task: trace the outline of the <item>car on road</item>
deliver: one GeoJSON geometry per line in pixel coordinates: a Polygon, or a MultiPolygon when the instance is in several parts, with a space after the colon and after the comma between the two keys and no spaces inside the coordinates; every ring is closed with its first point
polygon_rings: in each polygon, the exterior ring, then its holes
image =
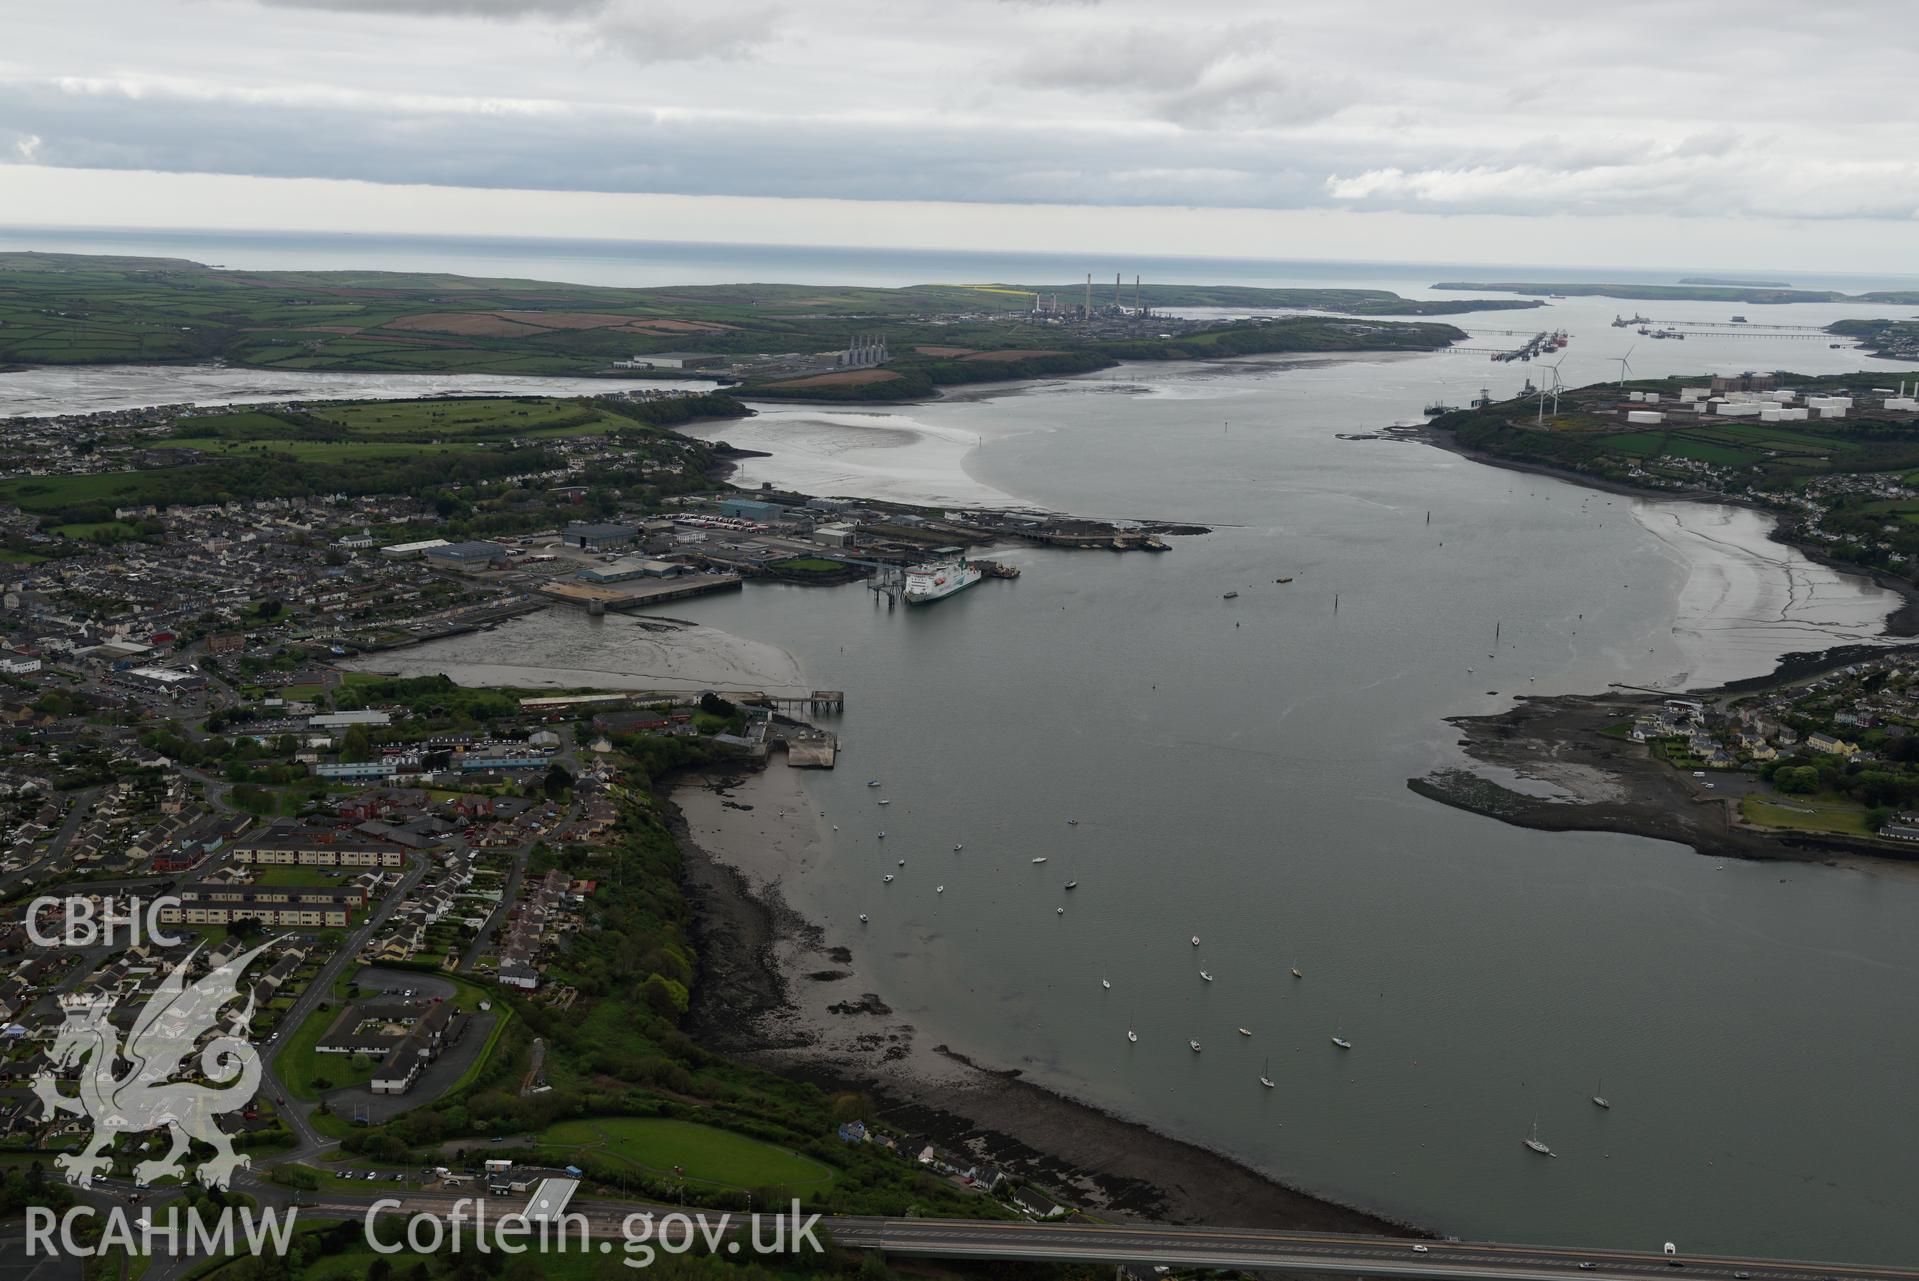
{"type": "Polygon", "coordinates": [[[375,1171],[367,1171],[364,1177],[366,1181],[373,1181],[378,1177],[375,1171]]]}
{"type": "Polygon", "coordinates": [[[1580,1270],[1592,1270],[1596,1269],[1596,1263],[1589,1261],[1582,1261],[1577,1265],[1580,1270]]]}
{"type": "Polygon", "coordinates": [[[1736,1281],[1749,1281],[1751,1274],[1749,1271],[1737,1271],[1733,1274],[1736,1281]]]}
{"type": "Polygon", "coordinates": [[[1426,1245],[1422,1244],[1415,1244],[1411,1247],[1413,1252],[1422,1254],[1430,1252],[1430,1248],[1426,1245]]]}

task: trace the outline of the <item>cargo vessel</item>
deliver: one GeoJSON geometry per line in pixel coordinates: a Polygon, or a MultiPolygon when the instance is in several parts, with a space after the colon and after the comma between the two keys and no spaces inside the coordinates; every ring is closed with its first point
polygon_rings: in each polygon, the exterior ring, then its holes
{"type": "Polygon", "coordinates": [[[942,549],[943,558],[938,561],[909,568],[906,573],[903,598],[908,605],[923,605],[939,601],[979,582],[985,576],[980,568],[964,559],[957,549],[942,549]]]}

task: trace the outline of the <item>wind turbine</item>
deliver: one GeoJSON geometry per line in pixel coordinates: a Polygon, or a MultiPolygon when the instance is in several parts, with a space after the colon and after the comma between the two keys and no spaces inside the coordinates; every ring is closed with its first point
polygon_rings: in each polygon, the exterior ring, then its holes
{"type": "Polygon", "coordinates": [[[1631,351],[1636,348],[1636,343],[1629,346],[1627,353],[1619,358],[1620,372],[1619,384],[1621,387],[1631,371],[1628,359],[1631,351]]]}
{"type": "Polygon", "coordinates": [[[1552,397],[1555,416],[1557,417],[1559,398],[1563,385],[1560,375],[1559,369],[1564,359],[1563,355],[1560,360],[1546,367],[1552,372],[1551,383],[1548,389],[1552,397]]]}

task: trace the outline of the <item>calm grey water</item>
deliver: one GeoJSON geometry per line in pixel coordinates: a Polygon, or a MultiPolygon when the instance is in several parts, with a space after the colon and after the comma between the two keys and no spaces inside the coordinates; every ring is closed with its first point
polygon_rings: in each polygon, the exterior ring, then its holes
{"type": "MultiPolygon", "coordinates": [[[[793,905],[854,948],[861,974],[921,1034],[1318,1190],[1467,1236],[1877,1260],[1918,1258],[1910,1080],[1919,882],[1857,871],[1715,862],[1674,846],[1622,836],[1531,834],[1420,800],[1403,781],[1453,757],[1443,716],[1496,709],[1521,690],[1597,690],[1610,680],[1718,679],[1763,670],[1779,652],[1872,633],[1890,602],[1765,544],[1758,518],[1716,507],[1646,505],[1462,461],[1424,447],[1333,436],[1414,411],[1425,387],[1480,371],[1426,358],[1219,369],[1154,367],[876,414],[781,412],[724,433],[784,449],[758,475],[882,479],[890,453],[902,489],[1005,493],[1047,506],[1222,522],[1162,557],[1020,551],[1026,574],[921,610],[885,613],[863,589],[768,589],[675,605],[674,613],[785,646],[817,685],[847,689],[843,767],[810,785],[840,831],[826,865],[784,884],[793,905]],[[1559,1159],[1534,1157],[1520,1142],[1535,1117],[1559,1159]],[[944,458],[977,435],[965,475],[940,478],[944,458]],[[1587,1102],[1602,1076],[1610,1113],[1587,1102]],[[1268,1057],[1277,1091],[1256,1083],[1268,1057]]],[[[551,613],[419,654],[470,676],[525,660],[583,622],[551,613]]],[[[624,628],[605,627],[603,665],[617,666],[624,628]]]]}

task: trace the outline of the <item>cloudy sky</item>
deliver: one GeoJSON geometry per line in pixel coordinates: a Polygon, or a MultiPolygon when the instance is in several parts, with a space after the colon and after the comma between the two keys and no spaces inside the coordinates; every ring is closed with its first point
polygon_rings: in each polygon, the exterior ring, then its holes
{"type": "Polygon", "coordinates": [[[1200,254],[1912,270],[1919,257],[1919,114],[1912,88],[1919,50],[1906,6],[1893,0],[1525,0],[596,0],[65,0],[8,6],[0,49],[0,224],[253,227],[1050,249],[1076,247],[1200,254]]]}

